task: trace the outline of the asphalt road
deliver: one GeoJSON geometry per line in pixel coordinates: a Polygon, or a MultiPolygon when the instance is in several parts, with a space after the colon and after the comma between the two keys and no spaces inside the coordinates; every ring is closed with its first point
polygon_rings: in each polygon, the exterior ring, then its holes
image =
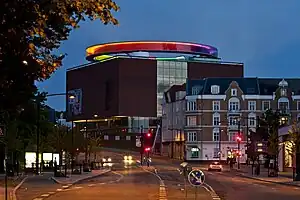
{"type": "Polygon", "coordinates": [[[216,192],[223,200],[254,200],[252,199],[259,200],[266,200],[264,199],[279,200],[285,199],[292,200],[300,200],[300,187],[286,186],[273,183],[269,183],[242,177],[236,176],[236,175],[224,172],[219,173],[217,172],[206,172],[206,181],[216,192]]]}
{"type": "Polygon", "coordinates": [[[53,175],[53,173],[44,173],[46,174],[35,176],[31,176],[28,178],[27,179],[17,191],[16,195],[18,200],[31,200],[35,198],[40,194],[42,194],[49,191],[54,191],[59,188],[62,187],[58,184],[57,184],[51,180],[51,178],[53,175]]]}
{"type": "Polygon", "coordinates": [[[105,200],[118,200],[122,199],[141,200],[155,200],[159,199],[159,179],[152,174],[145,171],[137,167],[131,167],[125,168],[118,165],[113,171],[94,179],[89,180],[73,186],[65,191],[59,192],[53,195],[48,198],[50,200],[64,200],[68,199],[77,200],[96,200],[100,199],[105,200]]]}

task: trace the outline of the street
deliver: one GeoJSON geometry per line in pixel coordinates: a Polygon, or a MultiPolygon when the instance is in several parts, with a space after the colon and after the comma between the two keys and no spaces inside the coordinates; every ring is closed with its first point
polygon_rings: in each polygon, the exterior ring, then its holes
{"type": "Polygon", "coordinates": [[[226,172],[206,172],[207,176],[206,177],[206,183],[210,185],[222,199],[227,200],[236,200],[240,199],[247,200],[262,200],[266,198],[274,200],[280,200],[284,199],[295,200],[299,200],[300,194],[300,187],[288,186],[281,185],[273,183],[269,183],[237,176],[226,172]]]}
{"type": "MultiPolygon", "coordinates": [[[[18,199],[25,200],[41,200],[46,198],[50,200],[80,199],[81,200],[105,199],[110,200],[127,198],[141,200],[145,199],[152,200],[163,200],[192,199],[211,200],[215,199],[230,200],[236,200],[240,199],[247,200],[262,200],[265,198],[269,198],[273,200],[280,200],[286,198],[290,200],[299,200],[300,192],[300,187],[286,186],[272,183],[268,183],[238,176],[234,173],[226,172],[207,172],[204,165],[198,167],[204,170],[206,179],[203,187],[192,187],[189,183],[185,184],[183,176],[179,174],[178,170],[179,164],[175,162],[169,162],[165,159],[154,157],[152,159],[152,166],[139,167],[137,163],[126,167],[123,162],[123,155],[120,153],[105,153],[113,158],[114,164],[112,171],[97,177],[80,182],[69,187],[54,183],[47,175],[29,178],[21,188],[17,192],[18,199]]],[[[139,155],[133,155],[135,160],[139,159],[139,155]]]]}

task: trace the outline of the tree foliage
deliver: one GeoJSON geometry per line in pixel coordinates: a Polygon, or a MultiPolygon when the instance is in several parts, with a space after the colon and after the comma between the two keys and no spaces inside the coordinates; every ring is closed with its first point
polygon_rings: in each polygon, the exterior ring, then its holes
{"type": "Polygon", "coordinates": [[[65,0],[42,0],[38,1],[30,0],[2,0],[0,3],[0,23],[1,21],[0,33],[0,110],[10,110],[10,112],[30,99],[36,91],[35,80],[46,80],[61,64],[65,54],[53,53],[60,47],[61,41],[66,40],[73,29],[78,28],[80,22],[87,19],[94,20],[100,20],[105,24],[118,24],[118,21],[112,16],[112,11],[118,11],[119,7],[111,0],[83,0],[79,1],[65,0]]]}
{"type": "Polygon", "coordinates": [[[290,129],[289,132],[289,140],[293,143],[292,150],[293,153],[300,153],[300,124],[295,121],[292,125],[291,131],[290,129]]]}
{"type": "Polygon", "coordinates": [[[279,143],[278,130],[280,127],[280,118],[281,116],[279,112],[277,111],[268,110],[264,113],[262,121],[262,126],[267,130],[268,136],[268,154],[273,157],[277,157],[279,152],[279,143]]]}

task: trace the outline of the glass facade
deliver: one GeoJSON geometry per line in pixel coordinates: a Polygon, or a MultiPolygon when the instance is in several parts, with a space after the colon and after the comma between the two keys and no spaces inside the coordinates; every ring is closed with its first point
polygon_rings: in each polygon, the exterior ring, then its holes
{"type": "Polygon", "coordinates": [[[157,61],[157,115],[158,117],[162,116],[163,93],[167,90],[173,85],[181,85],[185,83],[186,82],[187,74],[187,62],[175,61],[157,61]]]}

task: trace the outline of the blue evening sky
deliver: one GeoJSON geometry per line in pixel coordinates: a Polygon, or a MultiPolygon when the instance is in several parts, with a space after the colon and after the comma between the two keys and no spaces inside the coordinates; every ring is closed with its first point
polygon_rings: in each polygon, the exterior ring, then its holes
{"type": "MultiPolygon", "coordinates": [[[[300,0],[294,0],[222,0],[151,0],[115,0],[122,9],[114,15],[120,20],[120,26],[104,25],[99,21],[82,23],[80,28],[72,32],[68,40],[63,42],[60,51],[68,54],[63,63],[63,67],[56,71],[50,79],[38,85],[41,90],[50,93],[58,93],[65,92],[66,68],[86,63],[85,58],[85,48],[90,45],[114,41],[135,40],[166,40],[185,41],[209,44],[218,48],[220,57],[226,61],[236,61],[245,63],[245,76],[260,77],[299,77],[299,67],[298,56],[300,44],[300,0]]],[[[48,104],[58,110],[65,110],[64,97],[50,97],[48,104]]],[[[94,88],[96,93],[98,88],[94,88]]]]}

